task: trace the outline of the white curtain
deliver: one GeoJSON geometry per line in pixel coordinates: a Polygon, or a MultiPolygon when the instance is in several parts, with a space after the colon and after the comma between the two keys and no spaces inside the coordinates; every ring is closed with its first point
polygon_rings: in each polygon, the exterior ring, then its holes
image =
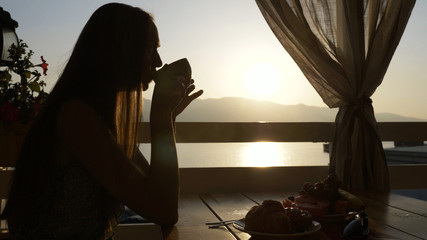
{"type": "Polygon", "coordinates": [[[410,16],[415,0],[256,0],[257,4],[271,29],[286,50],[298,65],[311,84],[330,108],[340,107],[336,119],[335,136],[332,145],[330,164],[330,172],[335,173],[343,183],[343,187],[349,190],[360,189],[368,189],[382,191],[389,191],[389,175],[381,140],[378,135],[376,121],[370,97],[381,83],[410,16]]]}

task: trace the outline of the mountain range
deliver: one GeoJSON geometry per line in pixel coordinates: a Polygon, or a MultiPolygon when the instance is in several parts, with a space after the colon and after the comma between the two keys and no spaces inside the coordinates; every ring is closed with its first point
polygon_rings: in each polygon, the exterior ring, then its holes
{"type": "MultiPolygon", "coordinates": [[[[338,109],[331,109],[327,107],[310,106],[302,104],[290,105],[286,105],[265,101],[260,101],[251,99],[234,97],[227,97],[223,98],[197,99],[190,104],[185,111],[178,116],[177,121],[184,122],[255,122],[259,121],[276,122],[334,122],[338,109]]],[[[399,122],[426,121],[423,119],[414,118],[391,113],[376,113],[375,115],[377,122],[399,122]]],[[[144,98],[143,121],[148,121],[152,101],[144,98]]]]}

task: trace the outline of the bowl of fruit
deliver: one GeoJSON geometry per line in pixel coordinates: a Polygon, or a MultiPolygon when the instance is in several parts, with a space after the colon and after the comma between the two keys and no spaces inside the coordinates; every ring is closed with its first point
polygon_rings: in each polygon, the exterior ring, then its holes
{"type": "Polygon", "coordinates": [[[289,196],[288,198],[284,199],[282,203],[284,207],[296,207],[307,211],[312,215],[314,220],[323,224],[337,222],[344,222],[349,219],[350,219],[365,208],[362,201],[350,192],[341,189],[341,183],[335,175],[330,175],[321,181],[314,183],[304,183],[302,192],[300,191],[298,196],[289,196]]]}

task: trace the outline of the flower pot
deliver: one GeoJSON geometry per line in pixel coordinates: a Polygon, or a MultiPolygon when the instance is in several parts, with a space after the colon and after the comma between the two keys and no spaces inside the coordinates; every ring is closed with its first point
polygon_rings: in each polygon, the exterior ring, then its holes
{"type": "Polygon", "coordinates": [[[13,123],[8,123],[0,122],[0,167],[13,167],[16,165],[16,161],[18,157],[19,153],[27,132],[31,124],[13,123]]]}

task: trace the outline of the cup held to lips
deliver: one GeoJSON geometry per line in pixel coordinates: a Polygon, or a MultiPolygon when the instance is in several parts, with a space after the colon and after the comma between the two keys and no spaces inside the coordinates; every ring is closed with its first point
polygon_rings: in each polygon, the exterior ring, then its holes
{"type": "Polygon", "coordinates": [[[188,58],[183,58],[169,64],[165,64],[162,68],[157,71],[154,76],[154,82],[162,81],[164,77],[165,78],[168,78],[176,76],[181,76],[185,78],[185,85],[187,86],[190,84],[192,72],[191,67],[187,59],[188,58]]]}

